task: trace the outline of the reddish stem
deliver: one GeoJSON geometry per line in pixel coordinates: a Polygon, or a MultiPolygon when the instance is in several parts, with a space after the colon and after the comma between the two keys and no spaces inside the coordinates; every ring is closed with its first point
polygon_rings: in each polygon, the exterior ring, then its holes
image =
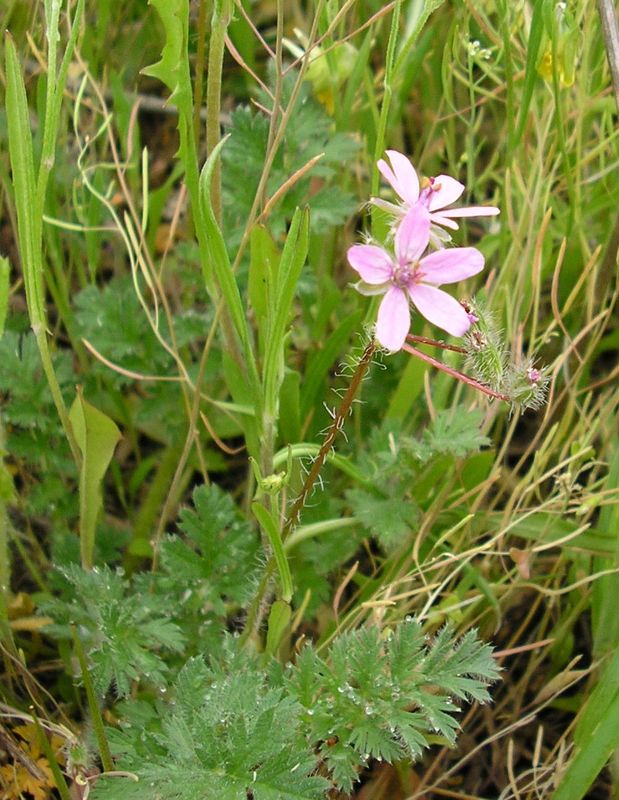
{"type": "Polygon", "coordinates": [[[447,366],[447,365],[407,344],[404,344],[402,349],[414,356],[417,357],[454,378],[478,390],[491,397],[502,400],[507,402],[511,402],[511,397],[496,391],[465,374],[457,370],[447,366]]]}
{"type": "Polygon", "coordinates": [[[314,460],[312,467],[298,496],[292,506],[281,534],[282,541],[284,541],[297,524],[302,509],[317,479],[323,464],[338,434],[342,430],[345,420],[349,413],[354,399],[360,384],[370,364],[376,348],[376,344],[373,338],[366,347],[360,359],[345,395],[333,419],[319,452],[314,460]]]}
{"type": "Polygon", "coordinates": [[[462,354],[467,354],[466,348],[448,344],[440,340],[436,340],[429,338],[408,334],[407,338],[410,342],[430,345],[441,349],[459,353],[462,354]]]}

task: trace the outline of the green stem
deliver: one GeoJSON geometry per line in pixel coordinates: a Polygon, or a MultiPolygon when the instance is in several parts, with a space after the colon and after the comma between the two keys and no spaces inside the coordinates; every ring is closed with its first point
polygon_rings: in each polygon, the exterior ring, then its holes
{"type": "Polygon", "coordinates": [[[34,723],[39,744],[47,760],[53,775],[56,788],[60,794],[61,800],[72,800],[70,791],[59,765],[46,733],[43,729],[36,713],[34,706],[30,706],[30,710],[34,723]]]}
{"type": "Polygon", "coordinates": [[[99,752],[104,771],[108,772],[114,769],[112,756],[105,733],[103,721],[89,672],[84,651],[80,640],[74,627],[71,628],[76,655],[79,663],[92,722],[99,749],[99,752]]]}
{"type": "MultiPolygon", "coordinates": [[[[231,16],[230,0],[215,0],[211,25],[211,33],[209,50],[207,84],[207,105],[206,140],[207,154],[211,154],[219,142],[221,137],[220,123],[222,71],[225,46],[225,36],[231,16]]],[[[214,167],[211,189],[211,200],[214,214],[218,224],[221,224],[221,169],[218,161],[214,167]]]]}
{"type": "Polygon", "coordinates": [[[9,523],[7,511],[7,505],[13,498],[13,484],[12,479],[4,464],[5,435],[3,422],[0,417],[0,635],[7,645],[12,645],[12,633],[9,625],[8,608],[10,597],[10,580],[11,574],[9,544],[9,523]]]}
{"type": "MultiPolygon", "coordinates": [[[[374,164],[381,158],[384,150],[386,130],[393,90],[393,79],[396,72],[396,62],[395,57],[396,47],[399,31],[399,27],[401,0],[397,0],[394,8],[386,56],[383,99],[382,101],[374,151],[374,164]]],[[[376,197],[379,187],[379,173],[376,166],[372,173],[371,195],[376,197]]]]}
{"type": "Polygon", "coordinates": [[[45,324],[40,319],[35,319],[31,312],[32,329],[34,333],[42,364],[56,408],[74,460],[79,469],[81,465],[81,453],[76,441],[62,394],[54,369],[45,330],[45,324]]]}
{"type": "Polygon", "coordinates": [[[199,0],[199,8],[197,26],[197,37],[195,69],[193,105],[193,119],[194,135],[197,143],[199,144],[200,138],[200,112],[202,103],[203,87],[203,77],[206,54],[206,41],[208,33],[208,13],[210,4],[210,0],[199,0]]]}

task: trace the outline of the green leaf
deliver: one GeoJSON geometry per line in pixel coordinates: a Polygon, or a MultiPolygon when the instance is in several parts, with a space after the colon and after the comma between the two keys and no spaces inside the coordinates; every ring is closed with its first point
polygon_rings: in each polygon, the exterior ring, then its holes
{"type": "Polygon", "coordinates": [[[265,227],[257,224],[252,230],[250,240],[250,251],[251,255],[249,268],[248,291],[249,301],[256,315],[259,329],[264,336],[264,327],[268,314],[268,299],[271,293],[279,259],[279,253],[271,236],[265,227]]]}
{"type": "Polygon", "coordinates": [[[273,518],[266,508],[255,501],[252,505],[253,512],[270,542],[277,567],[280,576],[282,599],[288,603],[290,602],[293,592],[293,587],[292,578],[289,565],[284,551],[279,530],[273,518]]]}
{"type": "Polygon", "coordinates": [[[241,515],[232,498],[217,486],[197,486],[192,495],[193,508],[184,508],[180,514],[179,527],[184,536],[168,536],[163,542],[161,548],[161,563],[164,570],[172,577],[182,575],[184,582],[195,586],[203,600],[225,619],[231,605],[235,609],[248,599],[256,577],[258,552],[258,538],[246,519],[241,515]]]}
{"type": "Polygon", "coordinates": [[[117,443],[122,436],[115,423],[108,417],[85,400],[80,389],[69,413],[69,417],[82,458],[79,486],[80,498],[80,529],[82,564],[84,568],[92,568],[95,539],[96,522],[103,503],[101,487],[104,476],[111,460],[117,443]]]}
{"type": "Polygon", "coordinates": [[[419,517],[419,511],[415,504],[406,501],[400,492],[386,497],[381,494],[371,493],[359,488],[352,488],[346,492],[346,497],[351,506],[354,515],[378,540],[385,548],[389,549],[401,542],[412,530],[419,517]]]}
{"type": "Polygon", "coordinates": [[[527,48],[527,56],[523,89],[515,138],[515,145],[522,136],[528,116],[529,108],[538,74],[537,69],[538,54],[544,31],[544,0],[535,0],[534,4],[529,38],[527,48]]]}
{"type": "Polygon", "coordinates": [[[45,325],[46,315],[43,293],[43,267],[41,257],[41,221],[36,212],[39,205],[36,189],[36,180],[31,130],[26,92],[13,38],[8,33],[5,37],[6,78],[6,108],[9,150],[17,216],[17,229],[21,262],[24,275],[24,282],[32,324],[45,325]]]}
{"type": "Polygon", "coordinates": [[[156,583],[153,588],[150,575],[133,577],[131,583],[106,566],[86,571],[73,563],[54,575],[57,581],[60,574],[64,580],[63,598],[43,598],[38,609],[41,613],[54,619],[54,624],[46,626],[46,632],[58,639],[71,639],[71,627],[76,626],[89,663],[90,672],[96,692],[102,697],[112,686],[118,696],[128,696],[134,683],[142,680],[151,685],[164,686],[170,667],[170,653],[180,652],[185,644],[185,637],[178,626],[170,620],[171,605],[169,596],[164,593],[156,583]]]}
{"type": "MultiPolygon", "coordinates": [[[[619,575],[615,574],[605,575],[596,581],[592,589],[592,617],[594,640],[594,655],[601,656],[613,651],[619,646],[619,614],[617,614],[617,600],[619,589],[619,575]]],[[[597,526],[597,530],[608,537],[609,548],[612,554],[610,558],[596,561],[594,570],[615,569],[619,568],[619,503],[610,503],[601,509],[597,526]]],[[[619,440],[615,439],[612,448],[614,453],[606,480],[605,491],[610,497],[619,487],[619,440]]]]}
{"type": "Polygon", "coordinates": [[[619,746],[619,650],[615,652],[607,665],[598,684],[592,692],[580,714],[574,736],[574,754],[562,776],[558,787],[552,796],[552,800],[580,800],[587,795],[588,790],[613,753],[619,746]]]}
{"type": "Polygon", "coordinates": [[[134,773],[140,778],[137,785],[123,777],[97,782],[96,798],[127,798],[179,800],[202,798],[232,800],[253,796],[257,800],[324,800],[331,783],[317,773],[319,759],[307,737],[303,723],[305,711],[294,698],[269,683],[266,673],[258,668],[257,661],[246,651],[209,667],[200,659],[191,659],[180,672],[172,690],[173,704],[161,704],[156,720],[138,702],[126,702],[124,726],[108,731],[113,751],[118,756],[117,768],[134,773]]]}
{"type": "Polygon", "coordinates": [[[475,409],[470,412],[459,406],[456,410],[445,410],[439,412],[425,436],[426,440],[432,449],[438,453],[448,453],[458,457],[462,457],[469,453],[489,444],[491,440],[479,431],[484,416],[481,409],[475,409]]]}
{"type": "Polygon", "coordinates": [[[306,259],[309,239],[309,215],[307,210],[303,212],[298,209],[291,224],[276,275],[272,301],[269,305],[270,311],[264,361],[264,402],[265,412],[275,417],[279,392],[284,374],[285,332],[300,274],[306,259]]]}
{"type": "Polygon", "coordinates": [[[276,600],[272,606],[269,615],[266,645],[266,654],[275,656],[280,643],[291,618],[291,609],[290,604],[281,600],[276,600]]]}
{"type": "Polygon", "coordinates": [[[260,416],[257,411],[261,408],[261,396],[259,379],[247,320],[241,296],[230,261],[223,236],[212,207],[210,191],[214,168],[226,139],[222,139],[209,156],[199,177],[200,207],[208,238],[208,246],[212,259],[212,265],[225,303],[233,325],[240,341],[247,374],[246,378],[253,406],[256,411],[256,417],[245,422],[249,425],[251,423],[255,426],[260,416]]]}
{"type": "Polygon", "coordinates": [[[155,7],[161,18],[166,37],[160,61],[142,70],[143,74],[156,78],[164,83],[171,91],[171,97],[182,112],[191,114],[192,97],[188,55],[188,33],[189,5],[188,0],[149,0],[149,4],[155,7]]]}
{"type": "Polygon", "coordinates": [[[279,400],[280,404],[279,425],[279,429],[281,437],[284,442],[294,442],[298,440],[301,434],[300,403],[300,386],[301,376],[297,370],[286,369],[284,375],[281,387],[279,400]]]}

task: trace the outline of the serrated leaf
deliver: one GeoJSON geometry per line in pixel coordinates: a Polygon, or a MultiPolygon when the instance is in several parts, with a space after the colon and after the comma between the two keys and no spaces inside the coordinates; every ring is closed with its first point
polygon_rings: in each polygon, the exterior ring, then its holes
{"type": "Polygon", "coordinates": [[[155,7],[161,18],[166,37],[159,62],[143,69],[143,74],[148,75],[162,81],[171,90],[171,97],[182,111],[190,114],[192,99],[188,55],[188,30],[189,8],[188,0],[149,0],[149,4],[155,7]]]}
{"type": "Polygon", "coordinates": [[[248,652],[241,658],[235,657],[209,668],[199,659],[191,659],[181,671],[173,688],[174,704],[160,709],[161,728],[151,721],[147,728],[141,722],[142,715],[130,715],[125,721],[125,728],[114,738],[115,752],[120,754],[119,767],[138,774],[147,797],[164,797],[168,800],[192,800],[204,796],[236,800],[250,789],[256,800],[323,800],[331,782],[316,774],[319,759],[307,740],[301,725],[302,709],[294,698],[271,686],[248,652]]]}
{"type": "Polygon", "coordinates": [[[246,520],[242,518],[231,497],[216,486],[202,486],[195,489],[193,495],[193,507],[181,510],[179,526],[186,539],[176,536],[166,537],[161,548],[161,562],[165,571],[172,576],[183,575],[187,584],[191,584],[212,603],[216,613],[225,615],[229,603],[239,604],[246,600],[256,574],[258,547],[258,540],[246,520]]]}
{"type": "Polygon", "coordinates": [[[460,407],[452,411],[446,410],[438,412],[430,428],[426,431],[425,438],[430,447],[437,453],[448,453],[460,457],[464,456],[468,453],[476,451],[490,443],[488,437],[481,433],[480,428],[483,418],[483,412],[479,409],[468,411],[460,407]]]}
{"type": "Polygon", "coordinates": [[[410,533],[419,517],[418,509],[414,504],[400,496],[386,497],[381,494],[373,494],[362,489],[352,488],[345,493],[354,515],[379,541],[384,547],[389,548],[395,545],[410,533]]]}
{"type": "Polygon", "coordinates": [[[162,593],[153,592],[151,585],[142,587],[134,578],[130,584],[119,572],[114,572],[107,567],[84,570],[74,564],[63,569],[61,574],[65,582],[63,597],[43,598],[39,607],[39,612],[54,619],[54,624],[46,626],[47,633],[60,639],[71,639],[70,626],[78,628],[90,666],[89,672],[97,692],[102,695],[113,686],[117,695],[124,697],[129,696],[134,681],[143,680],[158,686],[164,685],[169,668],[160,651],[178,652],[183,649],[185,638],[179,627],[170,620],[169,599],[162,593]]]}

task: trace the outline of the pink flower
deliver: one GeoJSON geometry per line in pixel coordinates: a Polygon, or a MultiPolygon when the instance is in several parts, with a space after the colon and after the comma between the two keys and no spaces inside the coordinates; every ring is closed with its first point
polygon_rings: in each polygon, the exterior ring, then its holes
{"type": "Polygon", "coordinates": [[[349,263],[361,276],[362,284],[368,285],[369,294],[385,293],[379,309],[376,328],[376,336],[379,342],[390,351],[401,350],[410,326],[409,299],[427,320],[453,335],[462,336],[472,324],[469,315],[459,302],[438,288],[441,284],[450,283],[465,279],[480,272],[484,265],[484,257],[477,249],[469,247],[439,250],[421,258],[430,240],[431,215],[425,205],[417,202],[408,212],[396,230],[394,240],[395,256],[377,245],[354,245],[346,252],[349,263]]]}
{"type": "Polygon", "coordinates": [[[378,169],[403,202],[403,207],[375,198],[371,200],[374,204],[400,216],[405,213],[418,202],[422,204],[429,210],[431,220],[434,224],[457,230],[459,225],[452,218],[475,216],[492,216],[500,213],[498,208],[490,206],[473,206],[466,208],[458,207],[449,209],[445,208],[460,198],[465,189],[464,185],[450,176],[442,175],[424,180],[421,187],[416,171],[407,157],[397,151],[389,150],[385,152],[391,164],[382,159],[377,162],[378,169]]]}

